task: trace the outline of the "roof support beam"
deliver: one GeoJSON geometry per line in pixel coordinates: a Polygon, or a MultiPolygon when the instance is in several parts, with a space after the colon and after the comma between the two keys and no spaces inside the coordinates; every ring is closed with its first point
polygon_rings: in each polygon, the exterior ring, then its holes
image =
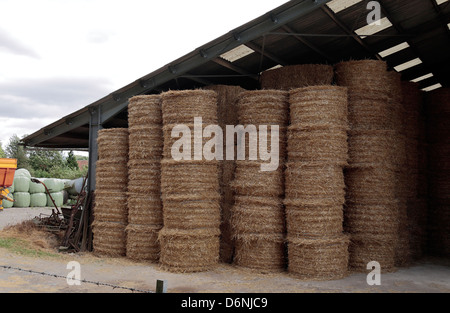
{"type": "Polygon", "coordinates": [[[245,44],[245,45],[256,52],[268,58],[276,63],[277,63],[283,66],[287,65],[288,63],[280,58],[264,49],[258,45],[252,42],[249,42],[245,44]]]}
{"type": "Polygon", "coordinates": [[[244,76],[247,76],[257,80],[257,75],[250,73],[247,71],[239,67],[228,61],[221,58],[222,57],[218,57],[212,60],[212,61],[235,72],[236,72],[244,76]]]}
{"type": "Polygon", "coordinates": [[[327,14],[334,22],[337,25],[346,33],[349,35],[359,44],[371,54],[378,59],[381,60],[381,57],[366,44],[357,34],[352,31],[344,24],[340,21],[332,10],[327,7],[329,6],[322,6],[321,8],[323,12],[327,14]]]}

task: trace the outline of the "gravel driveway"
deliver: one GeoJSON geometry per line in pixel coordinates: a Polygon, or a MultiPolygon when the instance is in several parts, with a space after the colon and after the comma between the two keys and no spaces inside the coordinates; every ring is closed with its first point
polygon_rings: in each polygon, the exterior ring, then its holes
{"type": "Polygon", "coordinates": [[[39,216],[41,213],[46,214],[52,214],[52,207],[35,207],[21,208],[13,207],[11,208],[5,208],[0,214],[0,229],[3,229],[4,227],[18,224],[26,220],[30,220],[37,216],[39,216]]]}

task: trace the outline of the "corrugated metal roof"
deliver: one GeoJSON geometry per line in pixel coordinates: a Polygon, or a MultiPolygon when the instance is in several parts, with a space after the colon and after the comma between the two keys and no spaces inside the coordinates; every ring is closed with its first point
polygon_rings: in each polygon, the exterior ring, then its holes
{"type": "Polygon", "coordinates": [[[24,139],[25,144],[35,146],[65,148],[88,147],[88,127],[91,110],[98,109],[102,111],[100,123],[105,127],[126,126],[126,114],[127,99],[134,95],[156,93],[170,89],[190,89],[212,84],[239,85],[248,89],[259,89],[259,76],[261,72],[275,66],[294,64],[321,63],[332,64],[349,59],[376,58],[385,60],[391,68],[401,70],[403,80],[418,80],[423,88],[442,86],[450,86],[450,8],[449,1],[423,0],[379,0],[382,9],[381,18],[388,22],[384,28],[366,37],[361,37],[355,32],[367,25],[367,1],[341,0],[326,1],[293,0],[252,21],[241,26],[174,61],[91,104],[40,130],[24,139]],[[417,59],[421,61],[408,68],[398,67],[417,59]]]}

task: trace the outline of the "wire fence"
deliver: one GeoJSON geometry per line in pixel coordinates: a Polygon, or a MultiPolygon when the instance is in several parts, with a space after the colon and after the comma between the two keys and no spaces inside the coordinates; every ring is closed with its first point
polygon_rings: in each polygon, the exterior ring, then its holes
{"type": "MultiPolygon", "coordinates": [[[[94,281],[92,281],[84,279],[80,279],[70,278],[70,280],[82,282],[80,283],[86,283],[93,284],[99,286],[105,286],[110,287],[114,289],[121,289],[128,290],[133,292],[148,293],[154,293],[154,291],[137,289],[138,288],[125,287],[112,284],[94,281]]],[[[41,275],[44,276],[48,276],[56,278],[62,278],[67,279],[67,277],[65,276],[60,275],[51,273],[35,271],[34,270],[24,269],[17,267],[2,265],[0,265],[0,269],[1,268],[8,270],[14,270],[24,272],[41,275]]]]}

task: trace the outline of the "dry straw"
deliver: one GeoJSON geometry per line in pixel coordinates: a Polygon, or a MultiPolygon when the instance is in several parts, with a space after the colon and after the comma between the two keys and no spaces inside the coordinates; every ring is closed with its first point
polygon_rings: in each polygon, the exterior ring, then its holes
{"type": "Polygon", "coordinates": [[[163,121],[163,125],[176,124],[189,124],[193,123],[195,117],[202,117],[203,123],[208,124],[217,124],[217,92],[210,90],[178,90],[174,91],[169,91],[161,93],[161,100],[163,121]]]}
{"type": "Polygon", "coordinates": [[[234,260],[236,265],[248,268],[263,273],[284,271],[285,263],[285,259],[284,255],[285,247],[285,242],[283,234],[273,233],[261,233],[259,234],[249,233],[241,234],[235,236],[236,245],[235,256],[234,260]]]}
{"type": "Polygon", "coordinates": [[[304,87],[322,85],[331,85],[333,81],[334,75],[333,67],[328,65],[316,64],[305,64],[301,65],[292,65],[266,71],[261,74],[261,89],[276,89],[287,90],[304,87]]]}
{"type": "Polygon", "coordinates": [[[158,240],[158,233],[161,227],[159,226],[152,226],[136,224],[129,224],[125,229],[127,237],[126,250],[127,257],[138,260],[147,260],[155,262],[159,259],[160,248],[158,240]]]}
{"type": "Polygon", "coordinates": [[[334,128],[346,130],[348,127],[347,88],[336,86],[317,86],[313,87],[299,88],[290,91],[289,101],[290,105],[290,124],[302,129],[313,129],[317,128],[322,129],[327,129],[334,128]]]}
{"type": "Polygon", "coordinates": [[[300,279],[307,280],[335,280],[340,279],[348,275],[348,245],[349,241],[347,235],[341,235],[336,237],[318,238],[299,237],[291,236],[288,237],[288,252],[289,262],[288,269],[289,273],[300,279]]]}
{"type": "Polygon", "coordinates": [[[125,232],[126,224],[118,222],[101,221],[95,220],[92,225],[93,237],[93,250],[95,254],[102,256],[109,256],[113,257],[124,256],[126,253],[126,236],[125,232]]]}
{"type": "Polygon", "coordinates": [[[140,96],[135,96],[129,99],[128,110],[128,124],[130,129],[134,127],[140,127],[148,125],[162,125],[161,106],[161,95],[138,95],[140,96]]]}
{"type": "Polygon", "coordinates": [[[243,125],[251,124],[252,125],[277,125],[284,128],[287,125],[289,117],[289,112],[288,108],[289,104],[288,100],[289,93],[281,90],[253,90],[240,93],[240,98],[238,102],[238,109],[239,123],[243,125]]]}
{"type": "Polygon", "coordinates": [[[159,233],[159,240],[161,245],[160,264],[163,269],[173,272],[196,272],[209,270],[214,268],[218,264],[219,248],[219,241],[220,231],[215,228],[202,228],[190,230],[170,229],[164,227],[159,233]]]}

